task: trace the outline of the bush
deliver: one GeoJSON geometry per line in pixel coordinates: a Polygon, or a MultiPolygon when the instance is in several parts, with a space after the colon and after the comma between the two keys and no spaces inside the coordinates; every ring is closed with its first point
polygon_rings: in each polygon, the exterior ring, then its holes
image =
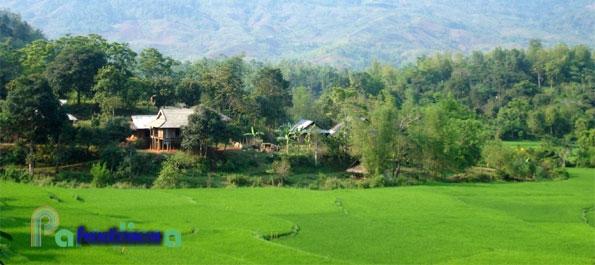
{"type": "Polygon", "coordinates": [[[577,155],[576,164],[577,167],[585,167],[594,168],[595,166],[595,147],[590,147],[588,148],[580,148],[577,155]]]}
{"type": "Polygon", "coordinates": [[[94,163],[92,166],[90,173],[93,176],[92,185],[96,187],[103,187],[107,185],[110,178],[111,173],[107,168],[107,167],[106,163],[94,163]]]}
{"type": "Polygon", "coordinates": [[[264,182],[262,177],[250,177],[249,180],[251,187],[262,187],[264,182]]]}
{"type": "Polygon", "coordinates": [[[371,178],[370,179],[370,186],[371,188],[384,187],[388,183],[383,175],[377,175],[371,178]]]}
{"type": "Polygon", "coordinates": [[[553,171],[552,175],[552,179],[557,180],[565,180],[569,178],[569,173],[564,169],[566,168],[555,168],[553,171]]]}
{"type": "Polygon", "coordinates": [[[111,171],[115,172],[119,165],[124,159],[126,155],[125,150],[114,144],[111,144],[101,148],[100,155],[100,160],[104,163],[105,163],[107,168],[111,171]]]}
{"type": "Polygon", "coordinates": [[[6,167],[0,176],[1,176],[2,180],[12,181],[17,182],[22,182],[27,183],[30,181],[30,177],[25,169],[19,169],[15,166],[10,165],[6,167]]]}
{"type": "Polygon", "coordinates": [[[204,177],[206,171],[204,170],[205,166],[197,159],[185,152],[180,151],[169,157],[163,162],[158,178],[153,183],[153,188],[184,188],[202,186],[200,176],[204,177]]]}
{"type": "Polygon", "coordinates": [[[112,188],[123,189],[143,189],[147,187],[143,185],[140,186],[132,184],[134,183],[126,182],[116,182],[115,184],[111,185],[112,188]]]}
{"type": "Polygon", "coordinates": [[[568,177],[564,173],[564,169],[559,167],[561,159],[554,149],[544,147],[537,151],[531,148],[526,149],[522,147],[513,150],[502,145],[501,142],[492,142],[485,145],[482,155],[487,165],[496,169],[496,177],[505,180],[512,180],[517,181],[545,179],[562,179],[568,177]]]}
{"type": "Polygon", "coordinates": [[[280,176],[284,177],[291,173],[291,165],[287,158],[282,158],[282,160],[280,161],[278,160],[273,162],[272,164],[272,168],[274,172],[280,176]]]}
{"type": "Polygon", "coordinates": [[[336,177],[327,177],[322,184],[321,189],[326,190],[331,190],[338,189],[342,188],[342,181],[336,177]]]}
{"type": "Polygon", "coordinates": [[[69,181],[80,182],[88,182],[92,181],[93,177],[93,176],[86,172],[78,171],[73,171],[61,170],[55,177],[56,181],[64,181],[71,182],[69,181]]]}
{"type": "Polygon", "coordinates": [[[25,149],[20,145],[16,144],[12,145],[6,145],[0,146],[0,165],[6,165],[13,164],[17,165],[24,164],[25,162],[26,157],[27,153],[25,149]]]}
{"type": "Polygon", "coordinates": [[[249,178],[243,175],[236,174],[232,174],[227,176],[227,182],[230,184],[232,184],[239,187],[243,186],[247,186],[251,184],[249,178]]]}

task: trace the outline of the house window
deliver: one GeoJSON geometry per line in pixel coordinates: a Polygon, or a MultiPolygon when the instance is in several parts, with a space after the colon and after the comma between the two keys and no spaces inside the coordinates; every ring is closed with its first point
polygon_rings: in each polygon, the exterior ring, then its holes
{"type": "Polygon", "coordinates": [[[175,137],[179,137],[180,135],[180,130],[181,129],[177,128],[175,130],[175,137]]]}

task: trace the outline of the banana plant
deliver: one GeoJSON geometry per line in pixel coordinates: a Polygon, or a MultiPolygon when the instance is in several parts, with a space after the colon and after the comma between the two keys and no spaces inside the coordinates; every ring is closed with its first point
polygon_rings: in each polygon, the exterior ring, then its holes
{"type": "Polygon", "coordinates": [[[287,155],[289,152],[289,142],[293,139],[289,136],[291,135],[290,127],[291,129],[291,124],[288,123],[286,127],[285,125],[282,129],[278,129],[274,131],[280,136],[277,137],[277,141],[285,141],[286,151],[287,155]]]}
{"type": "Polygon", "coordinates": [[[264,133],[259,131],[256,131],[252,125],[251,127],[251,132],[247,133],[244,133],[244,136],[250,136],[252,137],[251,144],[255,144],[255,141],[257,137],[264,135],[264,133]]]}

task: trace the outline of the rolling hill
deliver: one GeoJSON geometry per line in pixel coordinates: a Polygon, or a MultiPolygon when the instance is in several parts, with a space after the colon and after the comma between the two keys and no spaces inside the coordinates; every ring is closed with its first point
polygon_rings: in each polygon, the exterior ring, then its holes
{"type": "Polygon", "coordinates": [[[156,47],[165,54],[180,60],[245,53],[246,57],[264,61],[274,61],[282,58],[307,60],[312,62],[359,68],[367,66],[372,59],[399,64],[410,61],[420,55],[441,51],[468,52],[474,50],[488,50],[498,46],[505,48],[525,48],[530,39],[542,39],[545,45],[558,43],[579,44],[595,47],[595,4],[592,0],[562,1],[556,0],[522,1],[507,0],[499,1],[429,0],[410,1],[358,0],[347,1],[281,0],[231,1],[155,0],[150,1],[126,0],[88,1],[84,0],[4,0],[0,7],[18,13],[32,25],[39,28],[52,40],[66,34],[81,35],[96,33],[111,41],[127,42],[137,50],[149,47],[156,47]]]}

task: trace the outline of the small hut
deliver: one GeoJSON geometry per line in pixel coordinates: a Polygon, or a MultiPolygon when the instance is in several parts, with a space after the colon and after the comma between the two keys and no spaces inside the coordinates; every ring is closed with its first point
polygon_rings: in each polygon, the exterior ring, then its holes
{"type": "Polygon", "coordinates": [[[133,140],[140,139],[143,141],[143,147],[147,148],[150,144],[151,139],[150,138],[150,128],[147,124],[152,121],[157,117],[154,115],[132,115],[130,121],[130,125],[132,132],[132,136],[129,138],[133,140]]]}
{"type": "Polygon", "coordinates": [[[359,159],[353,163],[352,164],[346,171],[349,173],[351,173],[354,177],[359,178],[363,177],[364,175],[368,173],[365,167],[362,165],[360,160],[359,159]]]}
{"type": "Polygon", "coordinates": [[[315,133],[328,133],[328,132],[317,125],[316,125],[314,121],[302,119],[292,126],[289,131],[290,131],[290,136],[297,138],[300,143],[304,141],[304,140],[308,134],[308,132],[315,133]]]}

